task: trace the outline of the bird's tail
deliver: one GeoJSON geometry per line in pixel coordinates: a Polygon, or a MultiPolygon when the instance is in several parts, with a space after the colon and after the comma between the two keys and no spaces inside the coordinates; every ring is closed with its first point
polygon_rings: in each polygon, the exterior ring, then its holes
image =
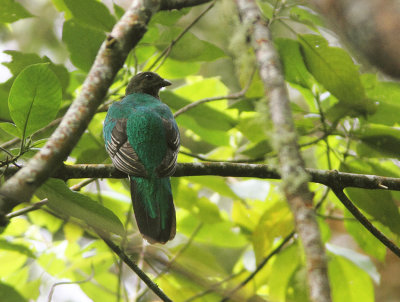
{"type": "Polygon", "coordinates": [[[145,239],[152,243],[156,242],[163,243],[174,238],[176,231],[176,217],[169,177],[161,178],[156,177],[146,178],[142,178],[130,176],[131,197],[137,223],[139,230],[145,239]]]}

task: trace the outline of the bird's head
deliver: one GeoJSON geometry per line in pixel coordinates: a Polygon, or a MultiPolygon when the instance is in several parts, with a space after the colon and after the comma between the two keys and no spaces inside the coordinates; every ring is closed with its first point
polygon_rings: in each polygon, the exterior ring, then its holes
{"type": "Polygon", "coordinates": [[[157,98],[159,98],[158,94],[160,89],[163,87],[171,85],[172,83],[162,78],[157,74],[153,72],[142,72],[134,76],[130,81],[126,89],[126,95],[134,93],[144,93],[149,94],[157,98]]]}

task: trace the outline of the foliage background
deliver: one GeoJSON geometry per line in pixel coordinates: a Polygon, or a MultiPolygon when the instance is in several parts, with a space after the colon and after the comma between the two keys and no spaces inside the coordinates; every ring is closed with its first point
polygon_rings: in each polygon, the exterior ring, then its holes
{"type": "MultiPolygon", "coordinates": [[[[121,242],[125,249],[174,301],[220,301],[222,293],[232,291],[293,229],[292,215],[280,191],[278,181],[210,176],[172,178],[174,198],[177,209],[177,238],[164,246],[143,244],[132,216],[128,187],[125,181],[109,179],[82,185],[81,180],[49,181],[37,193],[34,202],[48,197],[50,203],[44,208],[14,217],[0,237],[0,296],[15,301],[46,301],[54,284],[53,301],[151,301],[154,297],[132,272],[124,266],[88,226],[101,227],[118,235],[127,235],[121,242]],[[73,193],[66,188],[81,184],[80,193],[73,193]]],[[[128,80],[137,71],[155,68],[160,75],[173,81],[173,86],[161,93],[161,99],[175,111],[192,102],[211,97],[226,96],[245,89],[245,94],[238,98],[225,98],[198,106],[176,117],[182,136],[182,150],[178,162],[195,162],[204,160],[278,163],[272,148],[271,126],[264,105],[264,89],[255,69],[254,55],[246,43],[247,30],[241,26],[233,1],[218,1],[215,6],[180,38],[164,56],[160,56],[208,5],[175,11],[158,13],[153,17],[145,36],[131,54],[110,90],[106,104],[121,99],[128,80]]],[[[400,141],[398,121],[400,86],[355,60],[327,27],[319,15],[301,1],[272,1],[257,1],[262,13],[271,20],[270,26],[283,63],[301,148],[307,167],[395,177],[399,177],[397,151],[400,141]]],[[[22,164],[40,148],[75,97],[106,34],[121,15],[127,3],[89,0],[18,1],[0,0],[1,77],[0,92],[0,137],[2,166],[15,163],[22,164]],[[34,105],[30,96],[31,90],[38,91],[34,105]]],[[[398,279],[399,261],[349,214],[331,192],[321,185],[309,184],[319,203],[318,220],[328,252],[329,273],[334,301],[395,301],[400,299],[398,279]]],[[[245,286],[233,295],[237,301],[307,301],[304,261],[298,242],[295,238],[280,252],[245,286]]],[[[395,242],[399,243],[400,223],[397,192],[347,189],[349,197],[379,229],[395,242]]],[[[102,131],[105,110],[100,110],[67,160],[67,164],[90,163],[98,164],[110,162],[103,146],[102,131]]]]}

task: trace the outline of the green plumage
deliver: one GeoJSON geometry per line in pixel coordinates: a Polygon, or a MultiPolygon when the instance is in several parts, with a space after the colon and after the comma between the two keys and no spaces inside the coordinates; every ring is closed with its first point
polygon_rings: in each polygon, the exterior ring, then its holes
{"type": "Polygon", "coordinates": [[[127,89],[127,94],[123,100],[112,105],[107,114],[103,130],[107,150],[111,157],[115,166],[120,170],[128,174],[131,184],[132,201],[139,230],[149,242],[159,242],[164,243],[175,236],[175,214],[169,177],[175,171],[176,159],[179,146],[179,132],[175,121],[169,108],[158,99],[158,90],[169,83],[153,73],[142,73],[133,78],[127,89]],[[147,91],[148,93],[139,92],[136,90],[147,91]]]}

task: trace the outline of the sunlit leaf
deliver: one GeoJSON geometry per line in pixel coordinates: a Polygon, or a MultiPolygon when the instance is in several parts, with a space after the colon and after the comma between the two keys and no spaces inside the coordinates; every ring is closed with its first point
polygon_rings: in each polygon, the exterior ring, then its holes
{"type": "Polygon", "coordinates": [[[82,25],[77,22],[73,19],[71,19],[65,22],[64,22],[62,38],[66,44],[71,55],[71,60],[74,65],[84,71],[88,72],[93,63],[93,62],[102,42],[104,41],[105,35],[103,31],[98,29],[82,25]]]}
{"type": "Polygon", "coordinates": [[[343,109],[343,115],[349,114],[346,110],[352,110],[362,115],[374,113],[376,109],[374,103],[366,97],[364,89],[361,83],[360,76],[357,68],[348,54],[342,49],[335,47],[330,47],[325,39],[320,36],[314,35],[300,35],[299,40],[306,65],[308,69],[312,74],[316,80],[320,82],[326,89],[339,99],[340,105],[338,108],[343,109]]]}
{"type": "Polygon", "coordinates": [[[341,256],[330,253],[330,261],[328,261],[328,269],[332,293],[332,298],[334,302],[344,301],[355,302],[363,301],[370,302],[374,301],[374,290],[372,282],[367,273],[347,259],[341,256]]]}
{"type": "Polygon", "coordinates": [[[9,107],[11,116],[15,124],[21,133],[20,137],[27,137],[37,130],[48,124],[57,114],[61,101],[61,87],[57,77],[50,69],[48,64],[35,64],[24,69],[16,78],[11,89],[9,99],[9,107]]]}
{"type": "Polygon", "coordinates": [[[97,29],[101,29],[104,31],[111,31],[115,21],[114,17],[110,13],[107,7],[102,3],[98,1],[92,0],[87,0],[83,1],[77,0],[64,0],[64,2],[75,19],[79,22],[81,22],[86,25],[97,29]]]}
{"type": "Polygon", "coordinates": [[[292,245],[281,252],[280,252],[276,258],[272,267],[271,276],[269,281],[269,285],[271,289],[271,297],[273,301],[285,301],[286,294],[289,283],[292,276],[297,268],[300,264],[299,250],[297,245],[292,245]]]}
{"type": "Polygon", "coordinates": [[[92,200],[87,196],[72,191],[66,186],[64,182],[60,180],[50,179],[38,190],[37,195],[41,198],[48,198],[49,201],[48,206],[53,210],[61,213],[64,215],[75,217],[81,219],[91,226],[106,231],[112,232],[121,235],[125,232],[122,224],[115,214],[100,204],[92,200]]]}
{"type": "Polygon", "coordinates": [[[18,292],[11,286],[4,283],[0,283],[0,301],[5,301],[22,302],[26,302],[27,300],[18,292]]]}
{"type": "MultiPolygon", "coordinates": [[[[218,47],[206,41],[204,41],[198,38],[193,34],[188,31],[174,46],[170,52],[169,56],[174,59],[184,61],[211,61],[221,57],[225,56],[225,53],[218,47]]],[[[162,29],[161,35],[156,44],[156,46],[159,50],[163,50],[168,47],[173,40],[177,38],[179,34],[184,30],[178,27],[166,27],[162,29]]]]}
{"type": "Polygon", "coordinates": [[[26,18],[33,17],[22,5],[14,0],[0,0],[0,8],[1,6],[0,15],[0,23],[12,23],[20,19],[26,18]]]}

